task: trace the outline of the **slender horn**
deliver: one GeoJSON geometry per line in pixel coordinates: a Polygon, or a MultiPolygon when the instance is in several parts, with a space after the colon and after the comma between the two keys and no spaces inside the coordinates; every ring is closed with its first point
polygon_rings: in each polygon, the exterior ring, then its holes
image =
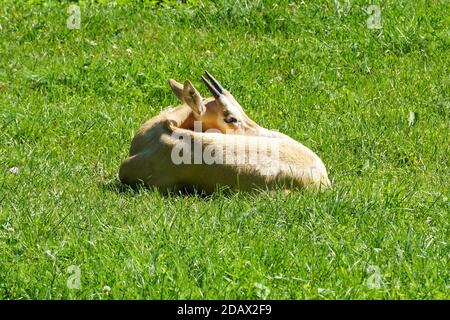
{"type": "Polygon", "coordinates": [[[205,71],[205,73],[208,78],[217,90],[219,92],[223,95],[224,89],[222,86],[209,72],[205,71]]]}
{"type": "Polygon", "coordinates": [[[202,75],[202,79],[205,84],[209,90],[213,95],[215,98],[219,98],[220,94],[221,95],[217,89],[203,76],[202,75]]]}

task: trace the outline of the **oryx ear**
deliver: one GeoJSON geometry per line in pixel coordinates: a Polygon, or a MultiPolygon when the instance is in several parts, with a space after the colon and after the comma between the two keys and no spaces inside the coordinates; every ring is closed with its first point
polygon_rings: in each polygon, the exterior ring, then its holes
{"type": "Polygon", "coordinates": [[[191,108],[194,112],[196,114],[199,116],[203,116],[206,110],[206,108],[202,100],[202,98],[200,94],[195,88],[189,80],[184,81],[183,92],[183,99],[191,108]]]}
{"type": "Polygon", "coordinates": [[[169,82],[169,84],[173,92],[179,100],[184,101],[183,98],[183,85],[172,79],[170,79],[169,82]]]}

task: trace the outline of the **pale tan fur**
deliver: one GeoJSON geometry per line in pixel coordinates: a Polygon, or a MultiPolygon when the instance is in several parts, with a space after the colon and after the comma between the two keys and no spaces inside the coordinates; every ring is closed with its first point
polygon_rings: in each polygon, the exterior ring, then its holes
{"type": "MultiPolygon", "coordinates": [[[[207,117],[209,110],[218,107],[214,105],[216,99],[210,98],[204,99],[200,97],[196,102],[202,102],[205,109],[197,110],[187,103],[178,107],[164,110],[157,116],[150,119],[142,125],[132,140],[129,156],[121,165],[119,173],[120,180],[125,184],[134,185],[141,183],[151,186],[155,186],[163,190],[197,189],[212,192],[219,186],[227,186],[234,189],[245,190],[285,188],[309,188],[320,191],[328,188],[330,184],[324,164],[317,155],[300,143],[285,135],[262,128],[248,118],[241,108],[239,116],[245,121],[250,120],[245,124],[247,131],[237,127],[234,134],[222,134],[224,128],[215,124],[213,119],[207,117]],[[173,148],[182,143],[174,134],[190,139],[192,150],[195,142],[199,142],[203,151],[207,148],[215,148],[224,152],[222,164],[194,164],[193,158],[190,164],[174,164],[171,157],[173,148]],[[228,152],[236,157],[241,156],[248,158],[251,153],[260,152],[258,148],[262,143],[271,146],[277,145],[278,164],[261,162],[250,164],[248,160],[244,163],[227,162],[225,153],[228,152]],[[192,131],[195,120],[202,120],[202,124],[206,124],[203,129],[218,129],[219,133],[199,132],[192,131]],[[240,144],[244,146],[244,156],[239,148],[240,144]]],[[[174,90],[175,94],[180,98],[179,93],[174,90]]]]}

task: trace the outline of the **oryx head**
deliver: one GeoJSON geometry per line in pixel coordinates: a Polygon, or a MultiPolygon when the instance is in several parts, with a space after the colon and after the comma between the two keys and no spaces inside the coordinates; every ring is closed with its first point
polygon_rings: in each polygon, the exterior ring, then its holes
{"type": "Polygon", "coordinates": [[[232,95],[226,90],[222,86],[211,74],[205,71],[205,76],[201,76],[203,81],[214,97],[203,98],[190,81],[186,80],[183,85],[171,79],[169,83],[173,91],[177,97],[191,108],[196,121],[201,121],[203,130],[216,129],[223,133],[232,134],[255,135],[260,135],[262,128],[249,118],[245,113],[240,105],[232,95]]]}

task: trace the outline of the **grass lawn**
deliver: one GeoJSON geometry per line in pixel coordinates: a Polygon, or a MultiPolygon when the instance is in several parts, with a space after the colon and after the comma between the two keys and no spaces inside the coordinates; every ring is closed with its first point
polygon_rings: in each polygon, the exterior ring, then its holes
{"type": "Polygon", "coordinates": [[[5,299],[339,299],[450,299],[449,117],[450,67],[449,1],[445,0],[350,0],[351,8],[331,0],[303,1],[220,1],[216,6],[207,1],[173,5],[125,4],[131,1],[118,1],[116,6],[80,1],[80,30],[67,27],[69,2],[3,0],[0,4],[0,298],[5,299]],[[206,97],[207,93],[199,78],[205,69],[212,73],[235,95],[250,117],[263,126],[286,133],[315,151],[326,164],[334,189],[321,194],[303,192],[256,194],[218,192],[210,196],[162,195],[151,189],[128,190],[120,187],[117,174],[121,162],[126,158],[133,134],[144,121],[177,102],[166,83],[170,77],[180,81],[190,78],[206,97]],[[376,11],[366,10],[370,3],[379,4],[381,19],[377,25],[376,11]]]}

